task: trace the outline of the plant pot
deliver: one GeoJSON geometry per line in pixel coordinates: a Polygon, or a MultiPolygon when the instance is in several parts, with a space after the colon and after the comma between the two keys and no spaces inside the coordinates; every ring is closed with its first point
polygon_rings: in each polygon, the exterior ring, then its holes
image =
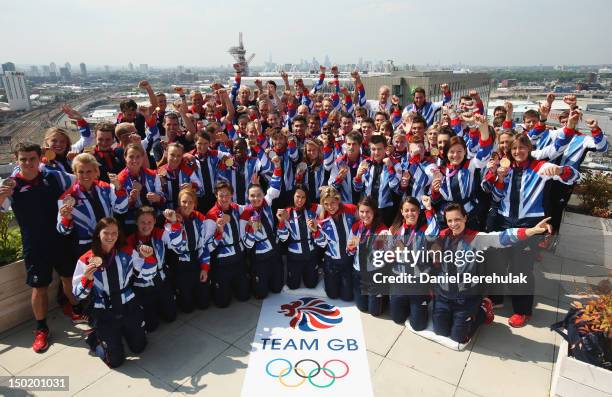
{"type": "MultiPolygon", "coordinates": [[[[31,304],[31,294],[32,288],[25,283],[26,277],[25,266],[22,260],[0,267],[0,333],[26,321],[34,319],[31,304]]],[[[54,272],[54,278],[52,283],[49,288],[49,311],[58,305],[55,298],[59,282],[59,277],[54,272]]]]}
{"type": "Polygon", "coordinates": [[[559,350],[552,377],[550,397],[609,397],[612,393],[612,371],[607,370],[575,359],[568,356],[568,344],[564,339],[559,350]]]}

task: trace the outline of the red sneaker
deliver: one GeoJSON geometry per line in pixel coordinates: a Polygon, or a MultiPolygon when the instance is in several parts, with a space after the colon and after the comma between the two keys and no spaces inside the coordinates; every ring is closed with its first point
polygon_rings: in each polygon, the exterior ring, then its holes
{"type": "Polygon", "coordinates": [[[508,319],[508,323],[511,327],[515,328],[519,328],[525,326],[527,322],[530,318],[532,316],[519,314],[514,314],[508,319]]]}
{"type": "Polygon", "coordinates": [[[86,323],[88,323],[89,319],[89,317],[85,314],[78,314],[73,312],[71,315],[72,322],[75,324],[86,323]]]}
{"type": "Polygon", "coordinates": [[[49,345],[48,340],[49,334],[49,330],[47,329],[43,330],[39,329],[35,331],[35,338],[32,347],[34,351],[38,353],[42,353],[46,351],[48,349],[49,345]]]}
{"type": "Polygon", "coordinates": [[[481,307],[485,312],[486,317],[484,323],[484,324],[488,325],[492,323],[495,317],[493,310],[493,304],[490,298],[486,297],[482,300],[481,307]]]}

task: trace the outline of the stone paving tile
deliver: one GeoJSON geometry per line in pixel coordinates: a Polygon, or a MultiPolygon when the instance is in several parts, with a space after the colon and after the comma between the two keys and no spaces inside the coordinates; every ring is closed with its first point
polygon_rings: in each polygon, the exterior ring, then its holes
{"type": "Polygon", "coordinates": [[[171,330],[158,340],[153,340],[142,354],[137,364],[146,371],[161,379],[169,385],[176,387],[192,378],[196,372],[205,366],[230,345],[217,338],[188,324],[184,324],[179,327],[171,330]]]}
{"type": "Polygon", "coordinates": [[[454,385],[458,384],[470,354],[469,348],[463,351],[455,351],[415,334],[407,329],[405,329],[391,349],[386,358],[454,385]]]}
{"type": "Polygon", "coordinates": [[[143,397],[149,397],[168,396],[172,392],[174,388],[138,366],[136,361],[129,361],[117,369],[111,371],[88,386],[75,395],[81,397],[91,396],[92,397],[117,395],[118,396],[143,397]]]}
{"type": "Polygon", "coordinates": [[[87,348],[80,346],[67,346],[67,347],[30,367],[18,373],[18,375],[25,376],[69,376],[69,391],[47,392],[37,392],[36,395],[47,396],[60,396],[71,395],[78,392],[109,373],[111,369],[99,359],[90,355],[87,348]]]}
{"type": "Polygon", "coordinates": [[[485,397],[506,397],[527,396],[531,397],[542,396],[548,396],[550,387],[551,371],[540,366],[500,355],[498,352],[475,346],[470,355],[467,365],[459,383],[459,387],[485,397]]]}
{"type": "Polygon", "coordinates": [[[375,317],[365,313],[360,313],[364,335],[366,341],[367,349],[368,350],[385,357],[405,327],[402,325],[395,324],[386,314],[380,317],[375,317]]]}
{"type": "Polygon", "coordinates": [[[233,302],[229,307],[221,309],[215,307],[211,307],[189,320],[187,323],[212,335],[230,344],[234,343],[243,336],[251,328],[256,326],[259,317],[260,309],[246,302],[233,302]]]}
{"type": "Polygon", "coordinates": [[[455,386],[396,362],[388,359],[384,359],[375,374],[372,380],[375,395],[379,397],[404,397],[408,396],[431,397],[452,397],[457,386],[455,386]]]}
{"type": "Polygon", "coordinates": [[[549,330],[549,326],[557,320],[557,310],[553,302],[538,296],[539,302],[535,303],[533,317],[524,328],[512,328],[507,323],[508,311],[504,311],[504,315],[497,315],[495,321],[489,326],[482,325],[479,330],[475,345],[479,346],[517,360],[539,365],[550,371],[554,360],[554,343],[555,333],[549,330]]]}
{"type": "Polygon", "coordinates": [[[35,326],[33,321],[18,326],[18,331],[5,334],[4,338],[0,340],[0,365],[13,374],[16,374],[33,365],[40,361],[48,358],[71,345],[78,344],[84,346],[84,336],[82,328],[87,326],[74,326],[62,312],[55,310],[48,314],[47,320],[51,333],[49,349],[44,353],[40,354],[33,351],[31,347],[34,339],[33,331],[35,326]]]}
{"type": "Polygon", "coordinates": [[[252,349],[252,344],[254,339],[256,328],[257,327],[253,327],[243,336],[235,342],[232,345],[243,351],[246,353],[250,353],[252,349]]]}
{"type": "Polygon", "coordinates": [[[230,346],[202,369],[198,371],[189,379],[177,388],[175,392],[181,392],[189,396],[239,396],[241,392],[243,382],[248,364],[248,355],[236,347],[230,346]]]}

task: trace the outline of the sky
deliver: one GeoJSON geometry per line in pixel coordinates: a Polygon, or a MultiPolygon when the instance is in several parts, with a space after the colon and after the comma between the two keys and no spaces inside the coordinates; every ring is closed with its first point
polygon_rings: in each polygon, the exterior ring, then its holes
{"type": "Polygon", "coordinates": [[[17,64],[47,64],[52,61],[59,65],[69,62],[74,66],[81,62],[91,65],[119,65],[147,63],[152,66],[216,66],[234,63],[226,49],[238,43],[238,32],[242,30],[247,54],[256,53],[253,65],[261,65],[271,56],[275,63],[294,63],[314,57],[321,63],[327,54],[333,63],[356,63],[361,56],[365,60],[394,60],[395,64],[464,64],[497,66],[579,64],[612,64],[612,0],[514,0],[510,1],[482,0],[359,0],[309,1],[271,0],[257,1],[235,0],[63,0],[43,1],[0,0],[0,62],[12,61],[17,64]]]}

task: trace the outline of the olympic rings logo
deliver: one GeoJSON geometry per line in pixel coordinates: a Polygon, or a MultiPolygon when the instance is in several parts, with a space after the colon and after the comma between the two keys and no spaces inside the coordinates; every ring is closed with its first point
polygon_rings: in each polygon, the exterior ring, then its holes
{"type": "MultiPolygon", "coordinates": [[[[265,368],[265,372],[271,377],[278,379],[283,386],[289,388],[295,388],[300,386],[308,380],[311,385],[318,388],[327,388],[333,385],[337,379],[345,378],[349,372],[349,366],[345,361],[338,359],[331,359],[327,361],[321,366],[316,360],[310,359],[303,359],[293,364],[288,360],[283,358],[277,358],[269,361],[265,368]],[[344,368],[342,375],[336,375],[336,372],[328,366],[332,363],[337,363],[342,365],[344,368]],[[325,383],[316,383],[312,380],[321,373],[332,380],[325,383]],[[301,379],[295,383],[288,383],[285,379],[292,371],[301,379]],[[287,367],[279,370],[277,374],[271,373],[271,367],[276,367],[278,362],[286,363],[287,367]],[[310,363],[311,368],[307,369],[303,369],[300,364],[310,363]]],[[[336,371],[340,372],[338,367],[336,365],[336,371]]],[[[307,368],[305,365],[302,367],[307,368]]]]}

